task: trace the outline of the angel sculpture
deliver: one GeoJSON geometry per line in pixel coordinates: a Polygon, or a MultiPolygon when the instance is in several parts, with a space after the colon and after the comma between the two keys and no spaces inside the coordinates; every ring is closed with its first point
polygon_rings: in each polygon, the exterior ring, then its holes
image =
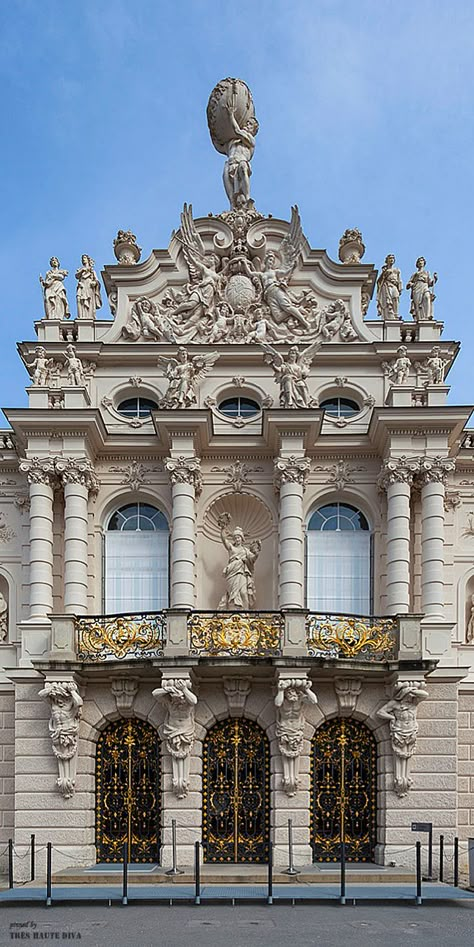
{"type": "Polygon", "coordinates": [[[122,328],[122,334],[135,342],[142,334],[144,338],[152,338],[174,342],[175,339],[172,326],[167,317],[160,312],[154,302],[143,295],[137,299],[132,307],[129,322],[122,328]]]}
{"type": "Polygon", "coordinates": [[[303,311],[292,297],[286,283],[290,278],[296,265],[301,248],[303,238],[298,208],[293,206],[289,231],[280,244],[279,256],[272,249],[266,253],[263,270],[260,274],[264,301],[268,305],[271,315],[278,325],[291,316],[307,331],[311,328],[303,311]],[[278,256],[282,257],[282,264],[278,264],[278,256]]]}
{"type": "Polygon", "coordinates": [[[221,278],[217,271],[219,259],[215,254],[206,255],[204,245],[195,227],[192,212],[192,206],[185,203],[181,217],[181,229],[178,237],[182,245],[184,255],[190,276],[190,282],[187,287],[187,298],[178,304],[174,311],[173,316],[188,314],[186,321],[187,327],[194,325],[201,319],[213,314],[213,310],[221,278]]]}
{"type": "Polygon", "coordinates": [[[168,409],[187,408],[198,403],[196,390],[198,383],[205,377],[220,355],[216,352],[200,355],[189,358],[187,351],[184,347],[179,347],[177,353],[177,358],[168,359],[162,356],[159,357],[158,362],[159,367],[163,368],[169,383],[167,391],[159,403],[159,407],[168,409]]]}
{"type": "Polygon", "coordinates": [[[275,375],[275,379],[280,386],[280,407],[285,408],[308,408],[313,406],[306,380],[315,354],[320,349],[322,342],[318,341],[305,348],[300,354],[298,346],[292,346],[289,350],[286,358],[278,351],[267,343],[261,343],[266,353],[264,358],[266,362],[272,365],[275,375]]]}

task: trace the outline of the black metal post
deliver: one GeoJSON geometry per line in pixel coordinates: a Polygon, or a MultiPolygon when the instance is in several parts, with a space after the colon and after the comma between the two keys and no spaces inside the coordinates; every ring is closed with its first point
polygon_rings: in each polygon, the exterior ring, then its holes
{"type": "Polygon", "coordinates": [[[416,845],[416,902],[417,906],[422,904],[422,881],[421,858],[421,842],[417,840],[416,845]]]}
{"type": "Polygon", "coordinates": [[[433,880],[433,841],[432,828],[430,828],[428,835],[428,875],[426,880],[431,881],[433,880]]]}
{"type": "Polygon", "coordinates": [[[195,845],[195,897],[194,902],[197,906],[201,904],[201,892],[200,869],[200,842],[196,840],[195,845]]]}
{"type": "Polygon", "coordinates": [[[8,843],[8,865],[9,887],[11,889],[13,889],[14,885],[13,856],[13,840],[9,838],[8,843]]]}
{"type": "Polygon", "coordinates": [[[171,825],[172,831],[172,868],[165,873],[168,875],[182,874],[184,872],[177,868],[177,851],[176,828],[176,820],[172,819],[171,825]]]}
{"type": "Polygon", "coordinates": [[[270,840],[268,848],[268,881],[267,902],[269,905],[273,904],[273,844],[270,840]]]}
{"type": "Polygon", "coordinates": [[[344,905],[346,902],[346,888],[345,865],[346,856],[345,847],[345,841],[344,836],[341,841],[341,852],[340,875],[340,903],[344,905]]]}
{"type": "Polygon", "coordinates": [[[289,863],[288,868],[282,872],[290,875],[295,875],[300,872],[295,868],[294,864],[293,849],[293,825],[291,817],[288,821],[288,839],[289,859],[289,863]]]}
{"type": "Polygon", "coordinates": [[[444,836],[442,833],[439,840],[439,881],[442,882],[444,881],[444,836]]]}
{"type": "Polygon", "coordinates": [[[128,904],[128,860],[129,856],[128,851],[128,842],[126,841],[123,848],[123,881],[122,902],[123,906],[128,904]]]}
{"type": "Polygon", "coordinates": [[[46,896],[46,907],[51,906],[52,902],[52,843],[48,841],[47,846],[47,863],[46,896]]]}
{"type": "Polygon", "coordinates": [[[35,834],[31,834],[30,857],[30,880],[33,881],[35,880],[35,834]]]}
{"type": "Polygon", "coordinates": [[[454,885],[457,888],[459,884],[459,841],[458,837],[454,837],[454,885]]]}

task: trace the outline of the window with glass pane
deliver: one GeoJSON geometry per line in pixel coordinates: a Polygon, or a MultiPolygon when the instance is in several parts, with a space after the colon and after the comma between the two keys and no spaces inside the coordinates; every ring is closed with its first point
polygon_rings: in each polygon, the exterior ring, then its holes
{"type": "Polygon", "coordinates": [[[238,396],[226,399],[219,404],[218,409],[219,411],[227,416],[234,418],[247,418],[259,413],[261,409],[258,403],[248,398],[238,396]]]}
{"type": "Polygon", "coordinates": [[[117,411],[121,414],[127,417],[134,417],[143,418],[149,416],[151,412],[157,409],[158,405],[153,401],[149,399],[141,397],[134,397],[122,401],[118,406],[117,411]]]}
{"type": "Polygon", "coordinates": [[[332,503],[324,506],[314,512],[309,521],[307,535],[307,606],[311,611],[369,615],[372,611],[371,576],[371,533],[365,516],[353,506],[341,503],[332,503]]]}
{"type": "Polygon", "coordinates": [[[111,516],[105,538],[105,610],[107,614],[153,611],[168,607],[169,569],[169,530],[166,518],[162,512],[149,504],[136,503],[123,506],[111,516]]]}
{"type": "Polygon", "coordinates": [[[320,409],[324,410],[327,415],[338,418],[347,418],[359,413],[360,409],[359,405],[354,401],[350,399],[338,397],[334,397],[320,402],[320,409]]]}

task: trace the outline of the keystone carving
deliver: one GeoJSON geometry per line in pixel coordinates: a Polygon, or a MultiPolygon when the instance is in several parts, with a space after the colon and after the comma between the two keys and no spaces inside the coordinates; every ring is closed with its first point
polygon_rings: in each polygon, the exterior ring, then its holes
{"type": "Polygon", "coordinates": [[[118,679],[113,679],[111,685],[111,692],[115,699],[117,709],[121,716],[127,718],[133,716],[134,701],[138,690],[138,684],[137,680],[128,678],[122,678],[118,679]]]}
{"type": "Polygon", "coordinates": [[[223,688],[227,701],[229,713],[231,717],[242,717],[244,711],[246,700],[251,690],[251,681],[246,678],[223,678],[223,688]]]}
{"type": "Polygon", "coordinates": [[[334,684],[335,689],[338,702],[339,712],[341,716],[350,716],[354,711],[356,707],[358,698],[362,690],[362,682],[360,679],[346,678],[336,678],[334,684]]]}

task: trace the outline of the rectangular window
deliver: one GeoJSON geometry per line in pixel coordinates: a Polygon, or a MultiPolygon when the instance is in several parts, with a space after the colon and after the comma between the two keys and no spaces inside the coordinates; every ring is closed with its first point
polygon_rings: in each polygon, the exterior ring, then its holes
{"type": "Polygon", "coordinates": [[[371,592],[371,535],[369,531],[330,530],[326,531],[308,530],[307,537],[307,609],[318,612],[369,615],[372,611],[371,592]]]}
{"type": "Polygon", "coordinates": [[[167,531],[112,531],[105,534],[105,614],[157,611],[168,606],[168,577],[169,535],[167,531]]]}

